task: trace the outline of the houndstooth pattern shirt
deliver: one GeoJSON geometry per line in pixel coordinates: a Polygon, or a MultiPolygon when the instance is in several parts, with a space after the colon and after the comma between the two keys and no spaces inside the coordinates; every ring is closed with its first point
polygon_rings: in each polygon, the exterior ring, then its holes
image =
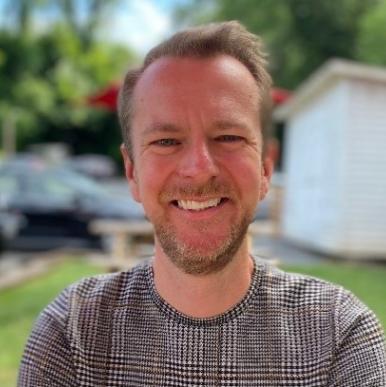
{"type": "Polygon", "coordinates": [[[244,299],[232,309],[217,317],[206,319],[195,319],[181,314],[163,300],[155,290],[151,263],[142,264],[129,272],[93,277],[70,286],[42,312],[35,325],[28,341],[21,364],[18,385],[23,387],[90,386],[94,387],[117,386],[188,386],[333,387],[386,387],[385,348],[381,327],[372,313],[351,294],[340,287],[306,276],[285,273],[256,259],[251,285],[244,299]]]}

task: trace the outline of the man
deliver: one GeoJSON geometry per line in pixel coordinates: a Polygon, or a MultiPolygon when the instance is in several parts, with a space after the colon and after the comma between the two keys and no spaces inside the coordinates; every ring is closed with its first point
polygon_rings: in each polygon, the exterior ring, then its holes
{"type": "Polygon", "coordinates": [[[316,279],[282,272],[249,255],[246,232],[256,207],[266,194],[273,169],[270,146],[265,140],[268,122],[270,78],[266,70],[259,39],[234,21],[185,30],[149,52],[141,69],[128,72],[121,92],[119,114],[125,140],[122,150],[127,178],[134,198],[142,204],[155,229],[155,254],[152,260],[128,272],[87,279],[69,287],[41,314],[29,339],[22,362],[19,380],[19,386],[344,386],[385,386],[385,351],[381,329],[373,314],[351,294],[341,288],[316,279]]]}

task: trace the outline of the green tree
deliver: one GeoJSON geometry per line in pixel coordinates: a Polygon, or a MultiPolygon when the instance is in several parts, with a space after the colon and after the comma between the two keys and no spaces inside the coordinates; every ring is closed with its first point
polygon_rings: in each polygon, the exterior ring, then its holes
{"type": "Polygon", "coordinates": [[[4,10],[6,14],[10,14],[13,26],[19,35],[25,35],[29,32],[31,25],[33,11],[43,6],[47,5],[47,0],[7,0],[4,4],[4,10]]]}
{"type": "MultiPolygon", "coordinates": [[[[12,28],[0,30],[0,127],[12,122],[17,128],[18,149],[22,150],[27,145],[33,142],[48,141],[63,141],[69,143],[78,153],[83,151],[109,153],[116,156],[119,142],[119,129],[113,113],[95,110],[88,107],[86,101],[87,97],[120,78],[129,63],[135,61],[136,57],[128,48],[112,43],[103,43],[96,40],[95,35],[97,28],[96,20],[100,20],[102,10],[106,10],[107,5],[119,4],[117,0],[107,1],[102,5],[97,1],[88,0],[89,6],[94,5],[89,15],[90,20],[77,21],[78,16],[74,16],[77,24],[76,29],[72,23],[70,14],[53,22],[44,33],[34,34],[27,28],[12,28]],[[85,32],[79,35],[79,29],[85,32]]],[[[58,1],[36,1],[38,8],[26,8],[26,27],[30,23],[34,10],[54,5],[64,12],[64,5],[70,3],[74,6],[76,2],[56,0],[58,1]]],[[[26,5],[23,1],[19,1],[21,7],[26,5]]]]}
{"type": "Polygon", "coordinates": [[[386,39],[386,0],[381,0],[377,5],[377,6],[369,10],[365,16],[361,19],[359,27],[360,28],[357,46],[357,57],[361,60],[372,64],[381,65],[386,65],[386,51],[384,47],[386,39]]]}
{"type": "Polygon", "coordinates": [[[122,0],[81,0],[83,1],[75,0],[55,0],[62,12],[65,22],[80,39],[84,46],[89,46],[93,41],[95,37],[95,33],[102,19],[108,15],[108,12],[122,2],[122,0]],[[87,18],[81,17],[80,12],[87,14],[87,18]],[[82,7],[78,7],[81,2],[82,7]]]}
{"type": "Polygon", "coordinates": [[[276,84],[283,87],[294,88],[306,77],[330,57],[356,58],[357,52],[357,43],[362,18],[379,4],[380,0],[275,0],[237,0],[212,0],[204,5],[201,0],[193,0],[187,5],[179,8],[176,12],[177,22],[199,22],[213,20],[239,20],[249,29],[263,37],[270,55],[271,70],[276,84]],[[206,13],[202,12],[202,6],[206,7],[206,13]]]}
{"type": "Polygon", "coordinates": [[[40,11],[55,10],[59,12],[60,16],[65,22],[78,36],[85,44],[90,43],[93,39],[93,35],[101,20],[107,14],[105,13],[122,3],[122,0],[5,0],[3,11],[10,14],[13,26],[19,35],[29,33],[35,14],[40,11]]]}

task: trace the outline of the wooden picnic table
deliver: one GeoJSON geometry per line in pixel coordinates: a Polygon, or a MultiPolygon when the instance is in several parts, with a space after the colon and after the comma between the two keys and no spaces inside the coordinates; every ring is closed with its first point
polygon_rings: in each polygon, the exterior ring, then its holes
{"type": "Polygon", "coordinates": [[[136,241],[140,238],[151,238],[154,233],[152,224],[146,220],[142,221],[130,221],[108,220],[95,220],[90,225],[90,231],[108,238],[111,239],[107,245],[108,252],[111,258],[110,264],[111,270],[121,270],[126,269],[133,265],[135,259],[138,242],[136,241]]]}

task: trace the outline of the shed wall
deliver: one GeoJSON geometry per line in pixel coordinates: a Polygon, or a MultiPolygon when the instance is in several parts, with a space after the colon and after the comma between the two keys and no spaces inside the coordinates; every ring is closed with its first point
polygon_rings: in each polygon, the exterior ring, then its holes
{"type": "Polygon", "coordinates": [[[285,237],[310,247],[332,252],[341,244],[342,202],[342,175],[344,171],[343,163],[345,159],[343,152],[344,130],[347,126],[347,99],[349,91],[348,82],[340,81],[330,85],[321,93],[317,95],[292,116],[287,123],[286,134],[285,162],[286,170],[285,194],[283,206],[282,230],[285,237]]]}
{"type": "Polygon", "coordinates": [[[344,199],[342,203],[343,213],[343,225],[344,237],[342,241],[342,250],[353,255],[386,256],[386,85],[360,80],[351,80],[349,84],[348,112],[348,124],[345,128],[345,154],[343,177],[344,175],[344,199]]]}

